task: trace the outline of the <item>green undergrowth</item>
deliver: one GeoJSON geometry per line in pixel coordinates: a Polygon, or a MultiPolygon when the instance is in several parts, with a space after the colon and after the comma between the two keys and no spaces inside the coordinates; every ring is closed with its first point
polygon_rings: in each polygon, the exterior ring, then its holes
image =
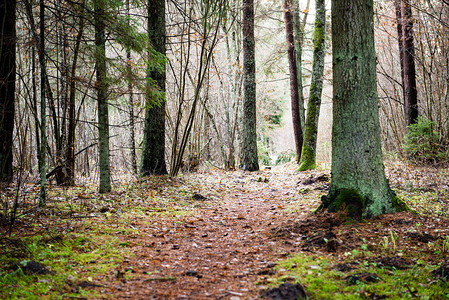
{"type": "MultiPolygon", "coordinates": [[[[63,235],[52,236],[47,234],[38,234],[25,238],[20,239],[21,246],[0,256],[1,267],[0,272],[0,293],[6,298],[15,299],[19,298],[38,299],[45,297],[52,299],[58,299],[70,297],[96,297],[100,296],[90,290],[81,287],[81,283],[94,284],[100,276],[106,275],[114,269],[124,256],[128,255],[127,250],[120,245],[120,240],[103,229],[102,224],[87,222],[78,228],[63,235]],[[24,266],[29,261],[34,261],[43,265],[51,273],[45,274],[30,274],[24,266]],[[27,257],[23,256],[25,252],[27,257]]],[[[20,243],[18,238],[12,237],[7,240],[13,243],[20,243]]]]}
{"type": "Polygon", "coordinates": [[[433,277],[430,273],[439,267],[419,260],[415,266],[402,270],[383,267],[365,257],[353,257],[358,255],[356,250],[354,253],[349,254],[350,258],[343,261],[333,257],[321,256],[301,253],[281,262],[277,267],[278,275],[269,279],[269,286],[275,287],[285,282],[302,283],[310,299],[449,299],[449,284],[433,277]],[[365,282],[358,280],[350,283],[348,277],[359,273],[369,273],[378,275],[378,279],[373,282],[365,282]],[[348,264],[355,269],[348,272],[342,272],[334,269],[335,265],[344,263],[348,264]]]}
{"type": "MultiPolygon", "coordinates": [[[[435,222],[449,218],[448,200],[449,196],[447,189],[439,189],[432,185],[428,187],[415,187],[411,185],[404,184],[399,188],[395,189],[396,197],[408,207],[408,211],[418,216],[424,222],[405,225],[399,239],[394,230],[390,228],[390,235],[380,234],[378,238],[370,244],[365,242],[354,249],[338,253],[322,251],[301,252],[277,263],[275,276],[260,278],[259,284],[267,285],[271,288],[276,287],[285,282],[300,283],[304,286],[309,299],[449,299],[449,276],[445,279],[437,278],[432,272],[447,265],[449,254],[449,237],[443,233],[433,232],[434,240],[421,244],[412,244],[407,234],[416,232],[425,236],[433,225],[425,221],[430,218],[435,222]],[[402,270],[392,267],[383,267],[378,261],[382,258],[404,258],[413,263],[402,270]],[[361,273],[378,275],[378,279],[371,282],[360,280],[354,280],[350,283],[350,276],[361,273]],[[335,267],[342,264],[349,266],[353,270],[339,271],[335,267]]],[[[312,190],[308,188],[299,192],[303,201],[307,201],[311,198],[318,198],[326,192],[312,190]]],[[[354,223],[364,231],[364,224],[370,225],[371,220],[354,223]]],[[[300,202],[294,202],[292,211],[303,209],[300,202]]],[[[351,249],[354,245],[350,241],[347,249],[351,249]]],[[[336,234],[341,235],[345,231],[341,229],[336,234]]],[[[349,241],[342,239],[343,246],[349,241]]],[[[354,237],[354,241],[364,236],[360,233],[361,237],[354,237]]],[[[379,222],[378,229],[383,229],[379,222]]]]}
{"type": "Polygon", "coordinates": [[[443,189],[439,190],[411,189],[409,190],[397,190],[395,191],[399,199],[402,199],[412,211],[424,216],[432,216],[449,218],[449,213],[447,199],[449,199],[449,192],[443,189]]]}
{"type": "Polygon", "coordinates": [[[152,177],[137,181],[128,182],[115,186],[111,193],[102,195],[98,194],[95,186],[81,186],[70,188],[53,187],[49,189],[47,206],[37,209],[35,195],[24,195],[21,205],[27,209],[19,210],[12,234],[8,233],[8,227],[0,227],[0,299],[34,299],[101,298],[99,291],[103,282],[115,274],[117,266],[125,259],[133,256],[131,248],[137,242],[129,242],[130,235],[136,237],[141,234],[138,229],[162,220],[180,220],[193,213],[200,206],[208,204],[207,200],[196,201],[193,197],[196,191],[192,186],[184,185],[181,179],[173,180],[167,177],[152,177]],[[45,274],[31,274],[25,267],[30,260],[43,265],[51,273],[45,274]],[[92,289],[96,285],[100,285],[98,289],[92,289]]]}

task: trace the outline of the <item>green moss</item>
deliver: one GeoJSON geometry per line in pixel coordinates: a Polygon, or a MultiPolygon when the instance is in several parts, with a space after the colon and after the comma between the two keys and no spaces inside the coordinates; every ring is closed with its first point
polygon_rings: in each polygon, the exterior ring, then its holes
{"type": "Polygon", "coordinates": [[[307,146],[305,143],[302,148],[301,158],[300,160],[299,167],[298,171],[304,171],[314,169],[316,168],[316,164],[314,152],[312,148],[307,146]]]}
{"type": "Polygon", "coordinates": [[[334,196],[330,198],[331,202],[329,206],[329,211],[334,212],[339,211],[343,209],[347,212],[348,216],[353,219],[359,220],[362,218],[363,212],[365,208],[365,199],[360,195],[358,191],[352,188],[347,189],[343,189],[334,194],[334,196]]]}
{"type": "Polygon", "coordinates": [[[326,15],[325,2],[324,0],[320,0],[316,2],[316,9],[317,9],[315,21],[315,27],[313,35],[314,51],[321,51],[324,47],[326,19],[325,16],[326,15]]]}
{"type": "Polygon", "coordinates": [[[320,20],[316,20],[315,25],[315,27],[313,39],[314,47],[314,51],[319,51],[323,48],[325,36],[325,32],[324,27],[325,27],[324,22],[323,22],[320,20]]]}
{"type": "MultiPolygon", "coordinates": [[[[429,261],[416,264],[413,268],[409,268],[402,270],[391,269],[380,266],[374,263],[368,263],[369,257],[366,252],[361,249],[359,251],[345,252],[346,260],[342,260],[342,257],[323,256],[300,253],[279,263],[276,268],[278,272],[268,280],[270,286],[277,286],[286,281],[298,282],[302,284],[309,299],[368,299],[375,298],[402,299],[449,299],[449,283],[441,280],[429,280],[429,274],[438,267],[429,261]],[[382,280],[374,282],[365,282],[359,281],[355,284],[348,284],[346,277],[358,273],[373,273],[378,275],[382,280]],[[335,265],[344,263],[349,264],[353,262],[357,262],[353,265],[355,269],[349,272],[341,272],[334,269],[335,265]],[[367,262],[362,264],[357,261],[361,260],[367,262]]],[[[421,260],[422,254],[416,253],[411,257],[421,260]]]]}
{"type": "Polygon", "coordinates": [[[38,235],[21,239],[30,251],[28,258],[17,258],[12,254],[8,256],[0,256],[0,295],[13,299],[23,298],[28,299],[40,299],[44,298],[57,299],[74,297],[81,298],[99,298],[97,291],[80,289],[74,293],[69,283],[69,277],[73,278],[73,282],[77,283],[86,280],[91,280],[95,283],[103,276],[117,267],[123,256],[131,256],[130,251],[120,246],[120,241],[117,237],[105,232],[108,228],[107,224],[103,224],[95,222],[86,222],[85,226],[78,232],[67,233],[60,242],[44,242],[48,237],[38,235]],[[20,270],[13,271],[7,267],[13,264],[23,262],[27,260],[35,260],[47,267],[53,273],[40,275],[26,274],[20,270]]]}
{"type": "Polygon", "coordinates": [[[316,168],[316,162],[314,160],[310,159],[308,159],[308,160],[300,162],[300,165],[298,170],[301,171],[311,170],[316,168]]]}
{"type": "Polygon", "coordinates": [[[415,211],[408,207],[408,205],[402,200],[397,196],[394,196],[392,204],[394,209],[398,212],[401,211],[406,211],[416,213],[415,211]]]}

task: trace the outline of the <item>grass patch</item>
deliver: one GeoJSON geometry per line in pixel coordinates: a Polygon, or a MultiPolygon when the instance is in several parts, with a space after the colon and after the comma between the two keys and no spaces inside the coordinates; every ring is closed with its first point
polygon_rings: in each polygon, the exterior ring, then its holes
{"type": "Polygon", "coordinates": [[[87,230],[79,230],[75,232],[67,233],[63,238],[48,242],[44,236],[35,235],[31,237],[22,239],[23,243],[30,251],[30,255],[27,259],[3,255],[0,258],[3,266],[0,270],[0,292],[7,298],[22,298],[37,299],[45,296],[54,299],[58,299],[75,296],[80,297],[94,297],[99,296],[94,292],[79,286],[80,282],[95,282],[99,277],[112,271],[125,255],[129,255],[123,247],[119,247],[120,243],[119,239],[113,236],[87,230]],[[15,270],[10,267],[17,263],[24,263],[29,260],[39,262],[50,270],[51,274],[31,274],[20,269],[15,270]]]}
{"type": "MultiPolygon", "coordinates": [[[[118,266],[125,260],[134,256],[132,247],[140,245],[139,238],[144,232],[139,232],[138,228],[145,228],[163,220],[176,221],[192,214],[196,208],[206,202],[193,201],[190,186],[183,186],[180,180],[173,180],[167,177],[150,177],[143,180],[123,183],[114,187],[114,192],[100,196],[96,191],[96,187],[88,185],[69,188],[53,187],[49,189],[47,207],[36,209],[38,193],[21,194],[21,205],[32,213],[20,210],[13,232],[8,234],[8,227],[0,228],[0,298],[11,299],[25,298],[30,299],[63,299],[73,297],[80,298],[100,298],[101,283],[117,275],[118,266]],[[52,273],[46,274],[31,274],[25,269],[12,268],[12,266],[26,264],[27,261],[35,261],[45,266],[52,273]]],[[[125,277],[133,276],[130,272],[125,277]]]]}
{"type": "Polygon", "coordinates": [[[278,275],[269,279],[269,286],[277,286],[287,281],[299,282],[304,286],[310,299],[417,299],[449,299],[449,286],[447,282],[432,278],[431,272],[440,266],[421,262],[410,268],[402,270],[380,266],[374,262],[360,258],[344,260],[344,263],[354,268],[348,272],[342,272],[334,269],[337,264],[343,264],[341,260],[330,257],[324,257],[300,253],[280,263],[277,267],[278,275]],[[372,282],[365,282],[358,280],[353,284],[348,282],[348,276],[361,273],[369,273],[378,275],[379,280],[372,282]]]}

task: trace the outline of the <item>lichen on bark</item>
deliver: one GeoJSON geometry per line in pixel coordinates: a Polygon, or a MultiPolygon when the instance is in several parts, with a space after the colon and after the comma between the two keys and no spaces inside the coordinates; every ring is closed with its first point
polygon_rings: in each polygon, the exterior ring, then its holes
{"type": "Polygon", "coordinates": [[[341,206],[338,202],[343,202],[348,205],[353,202],[355,191],[364,200],[363,207],[357,210],[363,218],[370,218],[385,213],[392,213],[403,209],[395,204],[396,195],[391,189],[385,175],[382,154],[376,80],[376,56],[374,44],[373,13],[373,0],[332,0],[332,9],[333,85],[333,113],[331,181],[329,194],[323,198],[322,206],[332,211],[341,206]],[[353,190],[351,198],[343,195],[349,190],[353,190]]]}
{"type": "Polygon", "coordinates": [[[256,70],[255,55],[254,22],[254,0],[243,0],[243,18],[242,22],[243,46],[243,75],[244,79],[243,88],[244,90],[242,134],[241,165],[244,170],[253,171],[258,171],[259,167],[257,151],[256,113],[256,83],[255,72],[256,70]]]}
{"type": "Polygon", "coordinates": [[[313,41],[314,45],[313,58],[313,67],[312,78],[307,109],[307,115],[305,125],[305,132],[300,161],[299,164],[299,171],[303,171],[316,168],[316,148],[318,128],[318,124],[320,111],[323,80],[324,65],[325,35],[326,14],[325,9],[325,4],[324,0],[316,0],[316,6],[317,10],[315,24],[313,41]]]}

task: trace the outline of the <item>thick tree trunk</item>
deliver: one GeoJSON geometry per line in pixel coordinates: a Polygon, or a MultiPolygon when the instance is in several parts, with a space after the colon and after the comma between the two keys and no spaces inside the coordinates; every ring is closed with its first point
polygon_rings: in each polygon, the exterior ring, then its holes
{"type": "Polygon", "coordinates": [[[323,198],[323,207],[333,211],[337,211],[345,207],[350,217],[372,217],[384,213],[395,212],[399,206],[385,176],[382,155],[376,80],[376,58],[374,42],[373,17],[373,0],[332,0],[332,33],[333,55],[333,119],[332,142],[332,176],[329,194],[323,198]]]}
{"type": "Polygon", "coordinates": [[[0,5],[0,83],[0,182],[8,182],[12,181],[13,175],[13,141],[14,123],[15,101],[15,87],[16,65],[16,18],[15,14],[16,10],[16,0],[1,0],[0,5]]]}
{"type": "Polygon", "coordinates": [[[415,56],[413,29],[412,8],[411,10],[410,0],[402,0],[401,12],[402,18],[402,27],[403,57],[403,76],[404,96],[405,114],[406,126],[416,123],[418,118],[418,102],[417,97],[416,76],[414,56],[415,56]]]}
{"type": "Polygon", "coordinates": [[[304,142],[303,143],[299,170],[303,171],[316,168],[316,148],[318,128],[318,124],[320,112],[321,98],[322,93],[325,51],[325,31],[326,19],[325,0],[316,0],[316,15],[313,39],[314,50],[313,51],[313,68],[312,79],[310,89],[305,128],[304,142]]]}
{"type": "Polygon", "coordinates": [[[256,84],[255,73],[256,69],[255,64],[255,49],[254,26],[254,0],[243,0],[243,18],[242,22],[243,44],[243,74],[244,80],[243,87],[244,91],[243,112],[242,140],[241,159],[241,165],[244,170],[253,171],[259,170],[257,150],[256,116],[256,84]]]}
{"type": "Polygon", "coordinates": [[[296,161],[299,163],[301,156],[301,152],[303,141],[303,133],[301,117],[299,102],[304,100],[300,98],[298,85],[299,79],[302,83],[302,78],[298,78],[297,69],[297,65],[295,53],[295,43],[293,27],[292,8],[292,0],[284,0],[284,15],[286,35],[289,66],[290,80],[290,90],[292,114],[292,117],[294,133],[296,149],[296,161]]]}
{"type": "Polygon", "coordinates": [[[106,193],[111,191],[110,176],[110,165],[109,142],[109,128],[108,105],[107,95],[108,91],[107,76],[105,41],[105,0],[94,0],[95,26],[95,43],[96,47],[95,51],[96,73],[97,82],[96,83],[97,90],[98,120],[99,159],[100,179],[99,193],[106,193]]]}
{"type": "MultiPolygon", "coordinates": [[[[146,109],[143,146],[141,159],[140,174],[142,176],[153,174],[167,174],[165,159],[165,99],[159,100],[152,96],[155,93],[150,91],[151,87],[149,83],[150,78],[156,81],[158,88],[165,93],[165,66],[162,72],[148,70],[148,79],[146,109]]],[[[154,49],[165,56],[166,52],[165,47],[166,34],[165,23],[165,0],[148,1],[148,36],[154,49]]]]}

